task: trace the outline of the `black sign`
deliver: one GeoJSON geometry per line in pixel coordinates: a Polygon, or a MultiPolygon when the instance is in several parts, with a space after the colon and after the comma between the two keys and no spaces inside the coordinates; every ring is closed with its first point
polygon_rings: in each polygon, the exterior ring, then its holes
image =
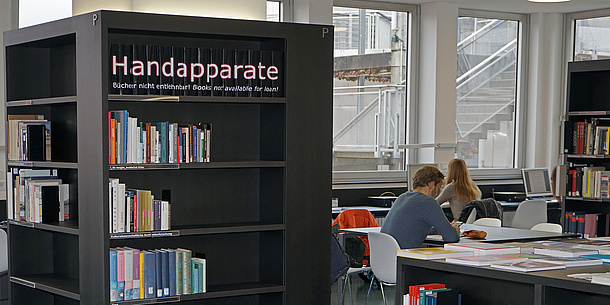
{"type": "Polygon", "coordinates": [[[284,97],[284,51],[225,49],[136,45],[112,44],[110,50],[110,94],[139,95],[178,95],[211,96],[266,97],[284,97]]]}

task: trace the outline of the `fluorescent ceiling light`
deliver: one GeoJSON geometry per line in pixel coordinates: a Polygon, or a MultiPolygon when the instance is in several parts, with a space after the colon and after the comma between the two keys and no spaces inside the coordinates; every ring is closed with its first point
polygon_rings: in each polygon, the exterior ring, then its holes
{"type": "Polygon", "coordinates": [[[528,0],[529,2],[544,3],[553,3],[568,2],[572,0],[570,0],[528,0]]]}

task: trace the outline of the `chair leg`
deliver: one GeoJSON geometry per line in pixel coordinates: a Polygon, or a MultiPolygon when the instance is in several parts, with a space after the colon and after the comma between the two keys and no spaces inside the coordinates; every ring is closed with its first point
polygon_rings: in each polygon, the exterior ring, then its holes
{"type": "Polygon", "coordinates": [[[373,283],[375,279],[375,276],[373,275],[370,282],[369,288],[367,292],[367,295],[366,296],[364,305],[366,305],[368,301],[369,295],[372,288],[373,283]]]}
{"type": "Polygon", "coordinates": [[[383,283],[381,281],[380,283],[380,287],[383,299],[384,300],[384,304],[387,305],[387,301],[385,295],[383,287],[383,283]]]}

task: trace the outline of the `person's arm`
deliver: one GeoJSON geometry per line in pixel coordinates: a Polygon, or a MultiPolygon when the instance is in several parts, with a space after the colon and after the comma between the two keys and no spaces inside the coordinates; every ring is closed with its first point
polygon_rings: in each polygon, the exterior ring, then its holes
{"type": "Polygon", "coordinates": [[[455,242],[459,241],[459,234],[455,227],[448,221],[439,204],[430,204],[426,206],[428,209],[427,218],[427,222],[435,228],[438,233],[442,235],[443,241],[448,242],[455,242]]]}
{"type": "Polygon", "coordinates": [[[440,194],[437,196],[436,201],[440,204],[441,204],[449,200],[453,197],[453,184],[451,183],[447,185],[446,185],[440,194]]]}

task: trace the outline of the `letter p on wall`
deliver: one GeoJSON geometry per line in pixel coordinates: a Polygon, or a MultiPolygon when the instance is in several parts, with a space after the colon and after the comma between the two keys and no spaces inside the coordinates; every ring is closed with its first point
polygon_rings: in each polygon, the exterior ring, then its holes
{"type": "Polygon", "coordinates": [[[204,72],[204,68],[203,64],[199,63],[191,63],[190,72],[191,76],[190,79],[193,83],[195,78],[200,78],[203,76],[204,72]],[[199,73],[195,72],[196,68],[199,68],[199,73]]]}

